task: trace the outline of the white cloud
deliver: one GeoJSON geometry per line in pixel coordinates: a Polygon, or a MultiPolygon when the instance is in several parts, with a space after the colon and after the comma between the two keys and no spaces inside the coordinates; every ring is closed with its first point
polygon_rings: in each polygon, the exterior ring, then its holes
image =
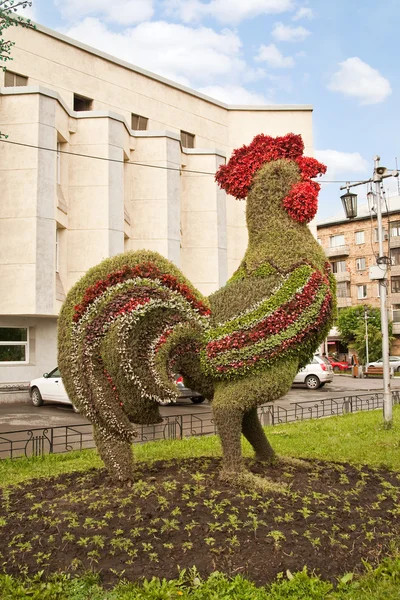
{"type": "Polygon", "coordinates": [[[386,99],[392,92],[390,82],[380,74],[378,70],[374,69],[358,57],[351,57],[339,64],[339,69],[332,77],[327,87],[332,91],[340,92],[348,96],[354,97],[360,100],[362,105],[379,103],[386,99]]]}
{"type": "Polygon", "coordinates": [[[239,81],[246,81],[262,77],[262,70],[251,70],[241,56],[241,41],[237,34],[229,30],[224,30],[220,33],[205,27],[192,28],[181,24],[173,24],[161,21],[143,23],[133,28],[126,29],[118,33],[110,30],[105,24],[94,18],[87,18],[80,23],[70,28],[63,33],[117,57],[186,85],[192,86],[205,86],[235,84],[239,81]]]}
{"type": "Polygon", "coordinates": [[[293,67],[295,63],[293,58],[289,56],[284,57],[274,43],[267,46],[263,45],[260,46],[258,54],[255,58],[256,61],[261,62],[265,62],[272,68],[289,68],[293,67]]]}
{"type": "Polygon", "coordinates": [[[275,39],[279,41],[292,42],[300,42],[305,40],[309,36],[311,32],[302,26],[296,27],[287,26],[280,22],[275,23],[272,33],[272,35],[275,39]]]}
{"type": "Polygon", "coordinates": [[[346,179],[347,176],[356,174],[363,175],[371,169],[371,165],[358,152],[350,153],[328,149],[326,150],[315,150],[315,156],[317,159],[328,167],[326,176],[324,178],[328,180],[341,179],[346,179]]]}
{"type": "Polygon", "coordinates": [[[307,7],[302,7],[297,10],[295,14],[292,18],[293,22],[304,18],[311,20],[314,16],[314,14],[312,9],[307,7]]]}
{"type": "Polygon", "coordinates": [[[203,2],[199,0],[167,0],[165,4],[166,14],[176,17],[186,23],[200,20],[209,17],[214,18],[223,23],[236,24],[246,19],[250,19],[265,14],[280,14],[288,11],[292,9],[294,5],[293,0],[248,0],[244,1],[232,0],[212,0],[209,2],[203,2]]]}
{"type": "Polygon", "coordinates": [[[272,104],[271,100],[269,100],[262,94],[250,91],[238,85],[232,85],[220,86],[216,85],[214,86],[210,86],[199,88],[199,91],[207,95],[217,99],[227,104],[261,105],[272,104]]]}
{"type": "Polygon", "coordinates": [[[99,17],[109,22],[113,22],[122,25],[130,25],[145,21],[151,18],[154,12],[152,0],[113,0],[112,2],[109,0],[55,0],[56,7],[59,8],[62,17],[72,22],[90,15],[99,17]]]}

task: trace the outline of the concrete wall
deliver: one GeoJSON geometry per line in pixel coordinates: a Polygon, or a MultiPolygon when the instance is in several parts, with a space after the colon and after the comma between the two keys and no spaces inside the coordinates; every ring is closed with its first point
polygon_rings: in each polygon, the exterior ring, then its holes
{"type": "Polygon", "coordinates": [[[255,134],[283,135],[291,131],[303,134],[308,154],[312,154],[311,107],[231,107],[85,46],[38,25],[36,30],[13,28],[8,31],[15,44],[9,70],[28,76],[28,87],[3,88],[4,74],[0,70],[0,130],[10,135],[7,142],[0,144],[0,279],[3,292],[0,296],[0,314],[18,324],[29,318],[34,324],[36,351],[35,364],[0,367],[0,381],[26,381],[54,367],[56,362],[55,329],[56,318],[69,289],[87,270],[105,258],[126,250],[146,248],[160,252],[182,269],[184,274],[206,295],[220,288],[239,265],[248,243],[244,217],[245,204],[225,195],[215,184],[214,173],[228,159],[233,149],[251,141],[255,134]],[[73,93],[93,98],[92,111],[73,112],[73,93]],[[148,117],[148,130],[139,132],[130,130],[132,113],[148,117]],[[195,134],[195,149],[181,148],[180,130],[195,134]]]}

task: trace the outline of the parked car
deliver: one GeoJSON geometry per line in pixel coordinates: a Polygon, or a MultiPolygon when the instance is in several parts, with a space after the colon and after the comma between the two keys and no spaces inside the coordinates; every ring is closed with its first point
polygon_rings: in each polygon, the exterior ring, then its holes
{"type": "MultiPolygon", "coordinates": [[[[78,410],[71,402],[64,387],[59,369],[57,367],[50,372],[45,374],[40,378],[35,379],[30,382],[29,390],[32,404],[37,407],[41,406],[45,402],[54,402],[63,404],[72,405],[74,411],[78,413],[78,410]]],[[[175,381],[179,393],[179,397],[183,399],[190,399],[195,404],[204,402],[204,397],[198,393],[184,386],[183,379],[180,375],[177,375],[175,381]]],[[[167,403],[169,404],[173,405],[173,403],[167,403]]]]}
{"type": "MultiPolygon", "coordinates": [[[[398,356],[389,356],[389,368],[394,370],[395,371],[400,372],[400,357],[398,356]]],[[[383,368],[383,358],[373,362],[369,362],[368,366],[372,366],[379,367],[383,368]]]]}
{"type": "Polygon", "coordinates": [[[347,371],[349,368],[350,370],[350,365],[346,362],[337,360],[329,356],[327,358],[331,365],[335,374],[336,373],[347,371]]]}
{"type": "Polygon", "coordinates": [[[333,381],[333,369],[331,364],[326,357],[315,355],[312,361],[297,373],[293,382],[295,384],[305,384],[308,389],[314,390],[324,386],[325,384],[333,381]]]}

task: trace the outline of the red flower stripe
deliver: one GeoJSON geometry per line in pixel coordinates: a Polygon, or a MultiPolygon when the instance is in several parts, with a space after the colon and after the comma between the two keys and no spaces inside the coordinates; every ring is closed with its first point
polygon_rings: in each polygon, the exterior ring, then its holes
{"type": "Polygon", "coordinates": [[[292,300],[284,304],[277,309],[270,315],[253,327],[243,331],[237,331],[218,340],[209,342],[206,349],[208,358],[213,358],[219,354],[234,349],[239,349],[259,341],[269,336],[274,335],[284,330],[296,321],[304,310],[312,304],[319,289],[322,283],[326,283],[325,277],[319,271],[315,271],[301,292],[297,293],[292,300]]]}
{"type": "Polygon", "coordinates": [[[108,289],[108,288],[132,278],[147,278],[152,280],[159,279],[163,285],[173,290],[178,292],[187,299],[189,303],[203,315],[209,315],[211,311],[200,301],[196,297],[188,286],[182,283],[174,276],[167,273],[162,273],[156,265],[152,263],[143,263],[132,268],[125,264],[121,269],[110,274],[105,279],[97,281],[94,285],[87,288],[82,299],[81,303],[75,306],[73,318],[74,322],[79,321],[89,305],[98,297],[108,289]]]}
{"type": "Polygon", "coordinates": [[[289,339],[285,340],[278,346],[272,349],[267,350],[255,356],[245,359],[235,361],[226,365],[221,365],[216,367],[216,372],[222,374],[233,372],[237,375],[238,373],[238,369],[248,366],[253,365],[262,359],[266,359],[271,360],[277,356],[281,357],[283,353],[284,353],[292,347],[302,342],[306,337],[310,338],[313,332],[317,331],[330,314],[332,302],[332,296],[329,292],[324,300],[318,317],[315,322],[296,335],[289,339]]]}

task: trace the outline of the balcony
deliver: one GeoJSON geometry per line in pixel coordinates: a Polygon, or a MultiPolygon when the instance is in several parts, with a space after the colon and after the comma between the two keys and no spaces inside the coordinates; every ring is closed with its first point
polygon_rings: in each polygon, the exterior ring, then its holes
{"type": "Polygon", "coordinates": [[[338,308],[342,308],[349,307],[352,305],[351,297],[337,297],[337,304],[338,308]]]}
{"type": "Polygon", "coordinates": [[[346,271],[345,272],[335,273],[335,277],[337,282],[350,282],[351,278],[351,276],[350,272],[346,271]]]}
{"type": "Polygon", "coordinates": [[[393,334],[398,335],[400,334],[400,322],[393,322],[392,327],[393,334]]]}
{"type": "Polygon", "coordinates": [[[391,249],[392,248],[400,248],[400,236],[392,236],[394,237],[390,237],[389,244],[391,249]]]}
{"type": "Polygon", "coordinates": [[[400,292],[389,292],[389,298],[391,303],[394,304],[400,304],[400,292]]]}
{"type": "Polygon", "coordinates": [[[330,258],[338,257],[343,256],[348,256],[350,252],[350,249],[348,245],[345,245],[341,246],[324,248],[324,251],[327,257],[330,258]]]}

